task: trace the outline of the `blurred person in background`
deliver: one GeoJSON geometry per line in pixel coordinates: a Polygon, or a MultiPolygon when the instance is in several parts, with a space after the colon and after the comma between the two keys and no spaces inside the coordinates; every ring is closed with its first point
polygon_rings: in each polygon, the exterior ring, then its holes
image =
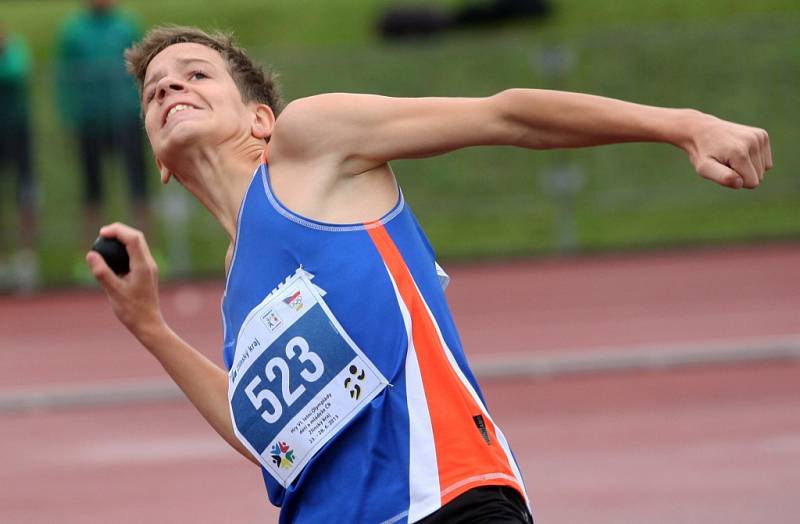
{"type": "MultiPolygon", "coordinates": [[[[38,260],[35,252],[36,220],[36,191],[32,164],[29,104],[28,95],[28,81],[31,70],[31,59],[29,49],[21,36],[7,31],[0,23],[0,168],[5,174],[12,169],[16,171],[16,198],[18,209],[18,233],[12,233],[13,228],[3,225],[0,234],[0,287],[28,291],[36,286],[38,279],[38,260]],[[16,236],[17,251],[12,255],[14,241],[11,236],[16,236]]],[[[12,186],[3,176],[3,189],[1,195],[12,186]]]]}
{"type": "Polygon", "coordinates": [[[167,324],[158,305],[158,269],[142,233],[117,222],[100,230],[102,236],[120,239],[130,256],[130,273],[116,276],[96,251],[87,253],[86,262],[107,293],[115,315],[159,362],[214,429],[235,449],[261,468],[270,500],[281,508],[280,523],[377,522],[439,524],[461,522],[530,524],[529,502],[522,477],[504,436],[490,416],[461,344],[444,292],[448,279],[401,192],[389,161],[435,156],[474,145],[507,145],[530,149],[581,147],[636,141],[662,142],[683,150],[700,176],[732,189],[757,187],[772,163],[767,132],[692,110],[660,108],[583,94],[533,89],[509,89],[485,98],[400,98],[348,93],[323,94],[295,100],[283,109],[274,81],[225,35],[210,35],[193,28],[156,28],[125,55],[140,87],[145,126],[164,184],[174,177],[205,206],[225,230],[231,243],[225,261],[227,279],[222,304],[225,370],[186,343],[167,324]]]}
{"type": "Polygon", "coordinates": [[[401,3],[389,7],[379,15],[376,28],[382,37],[388,40],[414,39],[432,36],[443,31],[464,28],[473,28],[490,27],[522,18],[542,18],[551,14],[552,8],[550,0],[470,0],[453,6],[425,5],[408,5],[401,3]]]}
{"type": "Polygon", "coordinates": [[[116,153],[120,156],[129,186],[134,222],[146,232],[150,227],[150,215],[147,197],[143,136],[136,89],[125,69],[123,57],[124,50],[139,38],[141,32],[130,17],[116,6],[115,0],[87,0],[85,8],[68,19],[62,27],[58,39],[56,57],[57,91],[57,104],[64,121],[75,132],[84,180],[84,195],[83,240],[87,241],[94,237],[101,222],[103,193],[102,168],[104,153],[116,153]]]}

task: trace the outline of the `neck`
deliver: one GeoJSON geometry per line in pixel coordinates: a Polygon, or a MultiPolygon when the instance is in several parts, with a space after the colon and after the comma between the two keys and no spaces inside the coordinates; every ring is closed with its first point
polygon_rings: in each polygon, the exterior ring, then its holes
{"type": "Polygon", "coordinates": [[[175,178],[205,206],[221,225],[232,243],[235,241],[239,209],[252,177],[253,172],[260,162],[265,145],[263,141],[251,141],[218,148],[186,151],[180,161],[167,166],[175,178]]]}

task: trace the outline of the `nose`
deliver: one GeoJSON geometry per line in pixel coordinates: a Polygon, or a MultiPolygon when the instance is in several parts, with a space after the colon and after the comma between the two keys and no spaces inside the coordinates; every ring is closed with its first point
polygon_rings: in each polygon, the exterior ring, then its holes
{"type": "Polygon", "coordinates": [[[171,92],[181,92],[185,90],[183,83],[173,78],[164,77],[157,83],[156,90],[156,96],[159,101],[162,101],[171,92]]]}

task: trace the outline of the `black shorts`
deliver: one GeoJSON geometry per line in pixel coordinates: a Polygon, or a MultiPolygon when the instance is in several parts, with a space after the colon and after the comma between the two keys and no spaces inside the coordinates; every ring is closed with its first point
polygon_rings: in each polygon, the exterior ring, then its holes
{"type": "Polygon", "coordinates": [[[418,524],[533,524],[533,519],[522,496],[515,489],[504,486],[486,486],[472,489],[456,498],[432,514],[419,521],[418,524]]]}

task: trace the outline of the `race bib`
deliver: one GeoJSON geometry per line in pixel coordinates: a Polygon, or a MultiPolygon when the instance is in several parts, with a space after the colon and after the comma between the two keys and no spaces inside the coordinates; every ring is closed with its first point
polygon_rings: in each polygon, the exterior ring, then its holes
{"type": "Polygon", "coordinates": [[[229,396],[234,430],[240,440],[279,483],[286,487],[297,477],[308,462],[339,430],[381,392],[388,382],[345,332],[322,298],[321,291],[311,281],[312,276],[300,268],[248,314],[238,334],[233,364],[229,373],[229,396]]]}

